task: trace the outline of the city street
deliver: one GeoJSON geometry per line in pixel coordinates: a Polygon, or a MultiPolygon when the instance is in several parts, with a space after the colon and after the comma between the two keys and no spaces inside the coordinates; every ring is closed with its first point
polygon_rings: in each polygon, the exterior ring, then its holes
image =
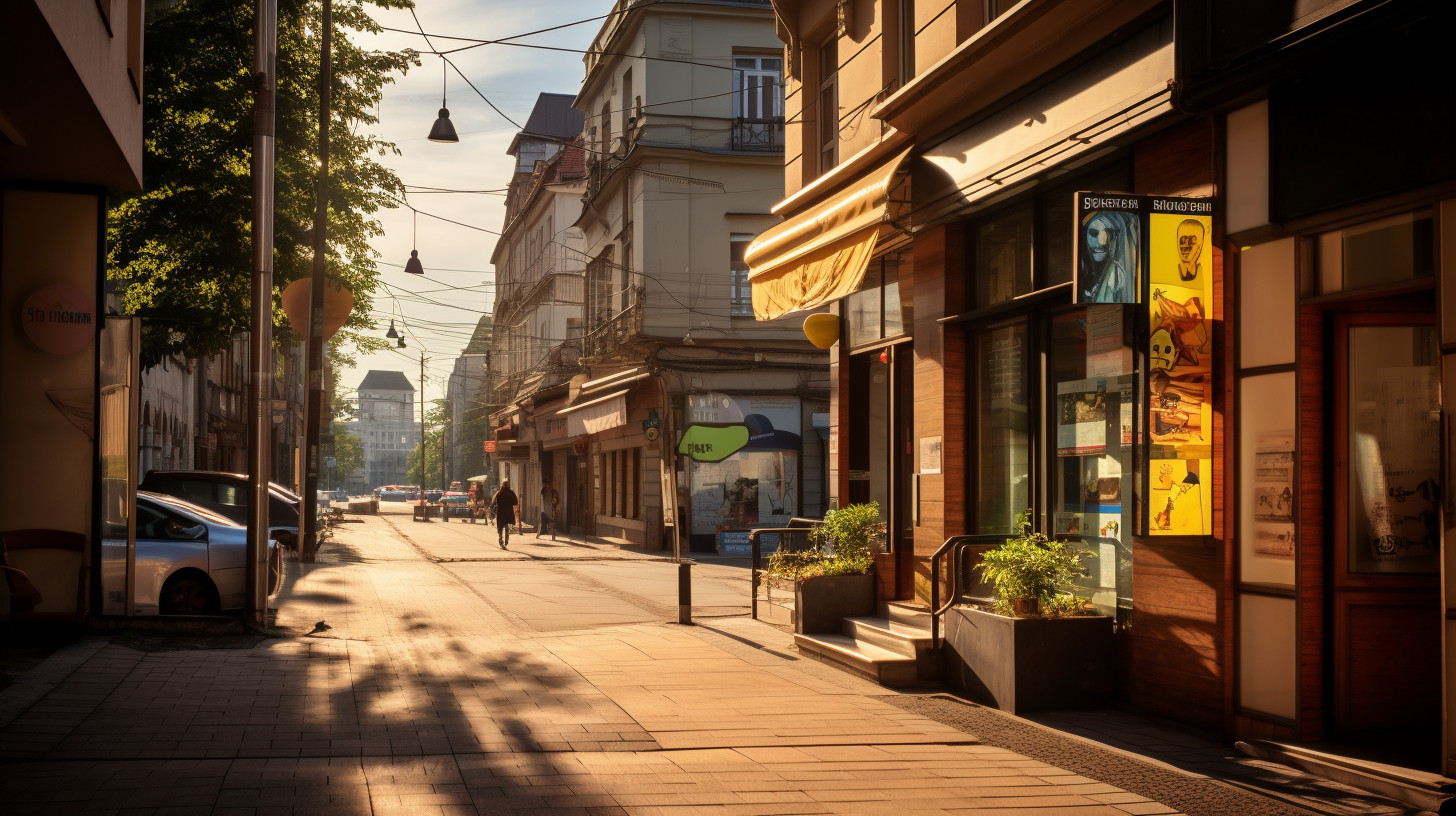
{"type": "MultiPolygon", "coordinates": [[[[349,516],[311,565],[291,561],[270,637],[220,638],[216,647],[168,648],[152,639],[92,638],[65,648],[0,694],[0,797],[7,813],[535,813],[539,814],[812,813],[1298,814],[1312,812],[1220,782],[1180,761],[1196,755],[1221,768],[1225,750],[1145,723],[1132,730],[1114,717],[1112,729],[1160,755],[1154,761],[1071,734],[1079,721],[1073,716],[1050,728],[957,701],[932,689],[898,693],[795,655],[789,633],[747,617],[747,573],[741,563],[703,563],[693,567],[694,626],[677,624],[677,567],[671,560],[589,541],[515,536],[508,551],[497,547],[493,525],[412,521],[408,505],[385,504],[377,516],[349,516]]],[[[1409,813],[1380,800],[1265,768],[1266,781],[1296,789],[1326,813],[1409,813]]]]}

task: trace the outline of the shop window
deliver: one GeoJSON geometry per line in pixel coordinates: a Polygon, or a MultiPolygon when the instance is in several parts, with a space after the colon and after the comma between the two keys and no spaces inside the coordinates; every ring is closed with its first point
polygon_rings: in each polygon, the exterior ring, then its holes
{"type": "Polygon", "coordinates": [[[975,485],[976,533],[1012,533],[1017,513],[1031,506],[1031,422],[1028,397],[1027,322],[1019,321],[1013,324],[990,328],[977,333],[974,345],[976,377],[972,393],[978,396],[974,417],[974,445],[978,455],[972,457],[975,485]]]}
{"type": "Polygon", "coordinates": [[[987,306],[1005,302],[1032,291],[1032,270],[1033,210],[1028,206],[974,227],[975,259],[975,273],[978,305],[987,306]]]}
{"type": "Polygon", "coordinates": [[[641,476],[640,451],[634,448],[602,453],[598,458],[599,472],[602,478],[602,488],[599,495],[598,510],[600,514],[618,518],[641,519],[641,501],[640,490],[641,476]]]}
{"type": "Polygon", "coordinates": [[[1318,237],[1316,251],[1317,293],[1324,294],[1397,284],[1418,279],[1431,279],[1434,275],[1434,220],[1430,210],[1405,214],[1323,234],[1318,237]]]}
{"type": "Polygon", "coordinates": [[[850,347],[858,346],[903,335],[911,322],[911,301],[901,301],[899,290],[899,279],[909,274],[912,257],[907,253],[890,253],[871,261],[859,290],[846,298],[844,309],[850,347]]]}

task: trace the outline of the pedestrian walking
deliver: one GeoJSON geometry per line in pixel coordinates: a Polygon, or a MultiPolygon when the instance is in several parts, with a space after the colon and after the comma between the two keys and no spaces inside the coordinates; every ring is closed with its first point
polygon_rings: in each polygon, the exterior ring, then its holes
{"type": "Polygon", "coordinates": [[[554,540],[556,531],[555,524],[559,502],[559,495],[550,476],[543,479],[541,491],[541,521],[536,537],[539,539],[547,526],[550,525],[552,541],[554,540]]]}
{"type": "Polygon", "coordinates": [[[519,503],[517,495],[510,487],[509,479],[505,478],[491,500],[491,506],[495,517],[498,533],[500,549],[507,549],[511,525],[516,523],[516,509],[519,503]]]}

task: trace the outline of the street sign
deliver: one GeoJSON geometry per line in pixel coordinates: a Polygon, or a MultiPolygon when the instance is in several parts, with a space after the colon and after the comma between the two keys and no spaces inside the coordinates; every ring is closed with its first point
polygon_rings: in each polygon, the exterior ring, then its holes
{"type": "Polygon", "coordinates": [[[326,460],[326,467],[331,470],[337,468],[337,459],[334,457],[328,457],[326,460]]]}
{"type": "Polygon", "coordinates": [[[484,452],[489,453],[495,452],[497,448],[497,443],[493,440],[485,440],[483,443],[484,452]]]}

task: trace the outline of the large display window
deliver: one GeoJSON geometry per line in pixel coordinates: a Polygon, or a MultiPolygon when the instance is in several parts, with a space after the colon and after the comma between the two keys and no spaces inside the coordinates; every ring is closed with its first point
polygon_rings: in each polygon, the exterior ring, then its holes
{"type": "Polygon", "coordinates": [[[753,528],[785,526],[800,510],[801,407],[799,398],[739,396],[718,393],[690,394],[687,400],[688,425],[678,452],[688,457],[687,474],[690,493],[690,532],[697,549],[711,546],[724,553],[746,548],[748,531],[753,528]]]}

